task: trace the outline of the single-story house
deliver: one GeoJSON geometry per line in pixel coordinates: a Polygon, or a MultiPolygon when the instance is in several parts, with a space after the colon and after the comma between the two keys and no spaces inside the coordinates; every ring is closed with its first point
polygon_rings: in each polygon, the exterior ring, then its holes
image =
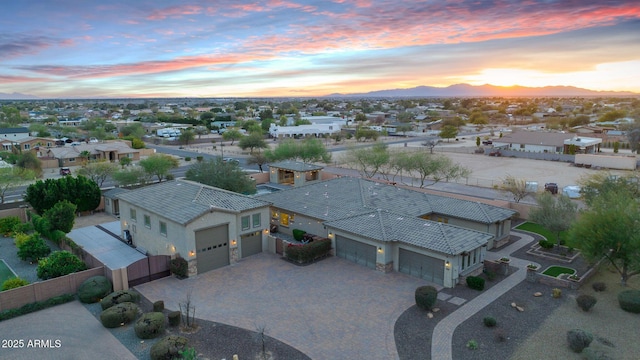
{"type": "Polygon", "coordinates": [[[48,149],[46,155],[58,159],[59,166],[70,166],[81,165],[83,160],[83,155],[85,151],[89,154],[88,160],[105,160],[113,162],[117,162],[122,158],[127,157],[135,161],[140,159],[140,151],[130,147],[130,143],[123,141],[112,141],[114,142],[94,143],[84,143],[74,146],[66,145],[62,147],[56,147],[48,149]]]}
{"type": "Polygon", "coordinates": [[[45,156],[47,148],[55,147],[55,140],[50,138],[34,137],[27,136],[16,140],[10,139],[0,138],[0,143],[2,150],[7,151],[12,151],[12,149],[20,149],[20,151],[32,151],[38,156],[45,156]]]}
{"type": "Polygon", "coordinates": [[[269,202],[255,198],[185,180],[163,182],[118,194],[122,236],[148,255],[161,255],[180,256],[189,262],[189,277],[227,265],[262,251],[266,248],[269,225],[269,202]]]}
{"type": "Polygon", "coordinates": [[[534,152],[563,153],[565,148],[565,140],[570,140],[576,135],[571,133],[549,132],[523,131],[517,131],[506,134],[501,138],[493,140],[493,147],[511,150],[516,150],[534,152]]]}
{"type": "Polygon", "coordinates": [[[575,136],[570,139],[564,140],[564,152],[567,153],[593,154],[598,152],[600,144],[602,143],[602,138],[594,138],[579,136],[575,136]]]}
{"type": "Polygon", "coordinates": [[[460,278],[481,270],[486,250],[500,245],[509,239],[512,218],[516,211],[487,204],[425,193],[359,178],[344,177],[306,185],[259,196],[257,198],[271,203],[271,223],[278,226],[278,231],[290,235],[294,228],[331,239],[335,255],[381,271],[399,271],[431,281],[447,287],[454,287],[460,278]]]}

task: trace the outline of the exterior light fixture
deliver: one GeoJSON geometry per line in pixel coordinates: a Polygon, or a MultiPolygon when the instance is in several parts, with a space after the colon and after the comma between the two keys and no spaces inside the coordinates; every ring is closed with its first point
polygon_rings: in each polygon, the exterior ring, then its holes
{"type": "Polygon", "coordinates": [[[231,240],[231,244],[232,246],[236,246],[237,245],[237,241],[234,239],[235,240],[231,240]]]}
{"type": "Polygon", "coordinates": [[[451,267],[451,263],[447,260],[445,263],[445,265],[446,269],[450,269],[451,267]]]}
{"type": "Polygon", "coordinates": [[[384,254],[384,251],[382,247],[378,247],[378,253],[382,254],[383,252],[384,254]]]}
{"type": "Polygon", "coordinates": [[[191,257],[195,256],[195,251],[191,250],[189,253],[190,258],[191,257]]]}

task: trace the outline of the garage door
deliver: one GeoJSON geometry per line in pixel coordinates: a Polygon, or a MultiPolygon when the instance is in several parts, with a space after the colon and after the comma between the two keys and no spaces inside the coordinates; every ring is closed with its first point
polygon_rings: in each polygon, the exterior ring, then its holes
{"type": "Polygon", "coordinates": [[[226,225],[216,227],[197,231],[195,235],[196,241],[196,247],[197,269],[198,274],[225,266],[229,264],[228,226],[226,225]]]}
{"type": "Polygon", "coordinates": [[[262,239],[261,232],[255,232],[250,234],[241,235],[241,258],[245,258],[252,255],[257,254],[262,252],[262,239]]]}
{"type": "Polygon", "coordinates": [[[399,271],[406,274],[416,277],[441,285],[443,285],[444,268],[444,261],[426,255],[400,248],[399,251],[399,271]]]}
{"type": "Polygon", "coordinates": [[[336,255],[364,266],[375,269],[376,265],[376,247],[372,245],[366,244],[347,238],[340,236],[336,236],[336,255]]]}

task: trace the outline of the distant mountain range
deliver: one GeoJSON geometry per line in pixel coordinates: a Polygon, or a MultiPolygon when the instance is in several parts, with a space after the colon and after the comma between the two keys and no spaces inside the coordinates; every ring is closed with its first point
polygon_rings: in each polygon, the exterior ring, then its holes
{"type": "Polygon", "coordinates": [[[344,94],[338,93],[327,95],[327,97],[374,97],[381,98],[404,97],[516,97],[558,97],[581,96],[629,96],[638,95],[638,93],[617,91],[597,91],[570,86],[557,86],[535,87],[514,86],[510,87],[496,86],[487,84],[478,86],[466,84],[457,84],[446,87],[419,86],[415,88],[383,90],[361,93],[344,94]]]}
{"type": "Polygon", "coordinates": [[[0,93],[0,100],[28,100],[39,99],[39,97],[27,94],[24,94],[15,92],[13,93],[0,93]]]}

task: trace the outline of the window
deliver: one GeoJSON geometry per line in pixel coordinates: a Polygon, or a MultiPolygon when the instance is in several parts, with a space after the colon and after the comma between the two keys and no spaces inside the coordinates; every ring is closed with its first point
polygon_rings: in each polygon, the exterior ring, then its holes
{"type": "Polygon", "coordinates": [[[77,160],[74,158],[70,158],[69,157],[68,162],[74,162],[77,160]]]}
{"type": "Polygon", "coordinates": [[[30,144],[24,144],[24,150],[29,150],[30,148],[30,144]]]}
{"type": "Polygon", "coordinates": [[[159,224],[160,230],[160,234],[162,235],[167,236],[167,226],[165,222],[160,221],[159,224]]]}
{"type": "Polygon", "coordinates": [[[525,148],[525,144],[520,144],[520,149],[524,149],[525,148]]]}
{"type": "Polygon", "coordinates": [[[252,219],[253,227],[260,227],[261,225],[261,214],[257,213],[259,214],[254,214],[252,215],[252,219]]]}
{"type": "Polygon", "coordinates": [[[136,210],[137,209],[130,208],[130,217],[132,221],[137,221],[136,210]]]}
{"type": "Polygon", "coordinates": [[[241,228],[242,230],[246,230],[250,228],[249,217],[250,216],[243,216],[241,219],[241,228]]]}
{"type": "Polygon", "coordinates": [[[285,213],[281,213],[280,216],[280,225],[288,227],[289,225],[289,214],[285,213]]]}
{"type": "Polygon", "coordinates": [[[110,206],[110,199],[106,198],[105,199],[105,205],[110,206]]]}
{"type": "Polygon", "coordinates": [[[274,210],[271,211],[271,216],[273,219],[277,219],[278,217],[278,211],[274,210]]]}
{"type": "Polygon", "coordinates": [[[151,228],[150,221],[150,216],[145,214],[144,217],[144,226],[150,229],[151,228]]]}

